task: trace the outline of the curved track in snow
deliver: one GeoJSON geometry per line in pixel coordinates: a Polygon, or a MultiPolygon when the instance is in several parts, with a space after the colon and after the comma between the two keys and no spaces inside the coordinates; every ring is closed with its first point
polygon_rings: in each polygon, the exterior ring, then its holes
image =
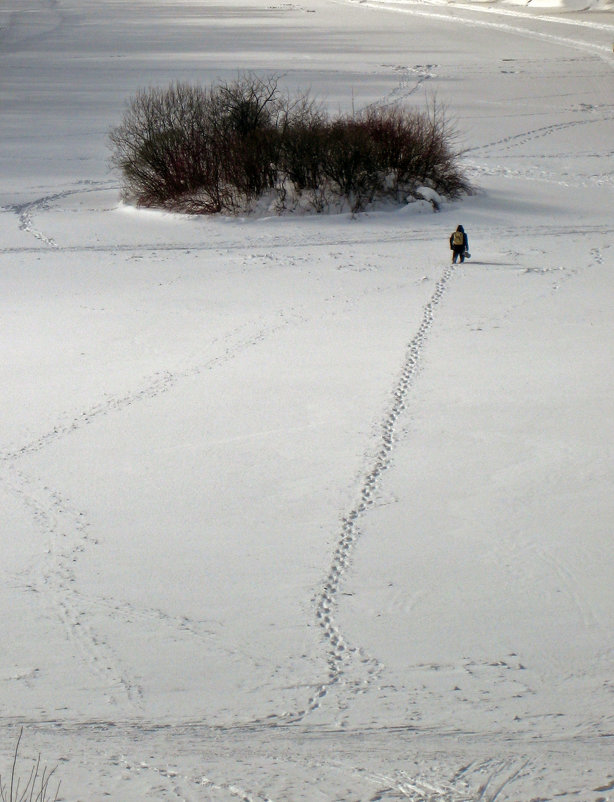
{"type": "Polygon", "coordinates": [[[376,455],[368,473],[364,477],[357,502],[343,517],[340,536],[335,549],[325,584],[317,601],[316,616],[327,646],[329,674],[328,679],[309,700],[306,711],[300,711],[298,719],[319,708],[333,687],[342,684],[350,694],[360,692],[375,679],[383,667],[377,658],[367,655],[361,647],[348,642],[337,622],[335,614],[344,578],[354,550],[358,545],[360,537],[360,521],[376,503],[378,485],[389,465],[393,451],[398,421],[405,408],[408,395],[419,371],[420,362],[429,332],[434,322],[436,310],[443,297],[454,270],[454,265],[447,265],[435,286],[432,296],[424,308],[418,330],[407,346],[405,359],[399,380],[392,394],[394,401],[381,423],[380,441],[376,455]]]}
{"type": "Polygon", "coordinates": [[[611,43],[607,41],[608,37],[614,36],[614,25],[588,21],[578,21],[551,16],[532,15],[518,10],[489,6],[485,8],[478,4],[450,3],[443,11],[441,5],[416,0],[360,0],[334,0],[343,3],[358,4],[363,7],[383,10],[396,13],[439,20],[446,23],[493,29],[502,33],[512,34],[561,45],[594,54],[614,66],[614,55],[611,43]],[[595,31],[606,35],[601,37],[605,41],[597,42],[586,38],[575,38],[570,34],[556,34],[546,30],[535,30],[542,21],[551,27],[555,24],[587,31],[595,31]],[[515,18],[519,24],[515,25],[495,19],[486,19],[487,16],[495,17],[500,16],[515,18]],[[527,22],[526,26],[521,25],[520,21],[527,22]]]}

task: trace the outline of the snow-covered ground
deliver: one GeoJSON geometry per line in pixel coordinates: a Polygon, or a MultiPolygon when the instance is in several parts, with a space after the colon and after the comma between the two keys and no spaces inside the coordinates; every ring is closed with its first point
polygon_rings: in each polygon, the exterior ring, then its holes
{"type": "Polygon", "coordinates": [[[171,800],[369,801],[395,799],[501,802],[614,800],[613,302],[614,298],[614,16],[603,1],[587,13],[519,6],[340,0],[124,0],[3,0],[0,4],[0,146],[1,536],[0,769],[5,777],[20,726],[24,759],[40,753],[62,781],[60,799],[76,802],[171,800]],[[279,74],[289,91],[309,88],[335,110],[406,99],[421,106],[435,96],[456,120],[476,194],[435,214],[420,207],[348,217],[231,220],[189,218],[123,207],[107,164],[106,131],[119,121],[125,100],[143,86],[234,78],[240,69],[279,74]],[[446,239],[460,221],[468,231],[472,260],[452,268],[446,239]]]}

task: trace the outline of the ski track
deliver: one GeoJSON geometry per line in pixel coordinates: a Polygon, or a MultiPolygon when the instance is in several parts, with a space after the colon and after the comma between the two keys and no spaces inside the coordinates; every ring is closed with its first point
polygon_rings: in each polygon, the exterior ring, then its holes
{"type": "Polygon", "coordinates": [[[588,189],[594,186],[607,187],[614,190],[614,172],[611,176],[599,175],[590,175],[583,177],[577,174],[569,176],[568,180],[563,180],[560,173],[549,172],[540,167],[532,167],[525,169],[514,169],[501,165],[486,166],[485,164],[469,163],[467,173],[475,175],[498,177],[520,178],[524,180],[546,182],[566,187],[584,188],[588,189]]]}
{"type": "MultiPolygon", "coordinates": [[[[465,153],[472,153],[484,150],[492,150],[502,146],[506,150],[510,150],[516,147],[525,145],[532,141],[546,137],[554,133],[568,129],[598,123],[614,121],[614,115],[607,115],[583,120],[576,120],[553,124],[530,130],[522,133],[501,138],[492,142],[465,149],[465,153]]],[[[593,154],[600,157],[602,154],[593,154]]]]}
{"type": "Polygon", "coordinates": [[[7,487],[29,512],[44,542],[42,560],[25,581],[26,588],[31,592],[37,593],[45,606],[54,610],[65,629],[68,641],[76,644],[93,673],[104,681],[108,702],[118,704],[116,693],[121,692],[129,703],[140,709],[142,705],[143,691],[137,680],[122,669],[112,648],[93,628],[90,618],[90,609],[79,603],[78,595],[74,588],[76,563],[87,548],[95,547],[97,540],[90,532],[90,528],[84,514],[75,508],[70,501],[48,487],[34,489],[32,480],[11,464],[8,476],[4,479],[7,487]]]}
{"type": "MultiPolygon", "coordinates": [[[[302,723],[310,715],[319,710],[330,697],[333,689],[338,690],[340,696],[353,697],[366,691],[385,668],[380,661],[369,655],[359,646],[350,643],[344,636],[335,616],[341,587],[360,537],[359,522],[377,502],[377,489],[383,475],[390,465],[398,419],[405,409],[407,397],[419,371],[422,353],[435,318],[435,313],[455,269],[455,265],[447,265],[435,286],[433,294],[424,308],[417,332],[407,346],[405,359],[399,380],[392,393],[393,404],[381,423],[380,442],[370,469],[364,477],[357,501],[342,519],[341,528],[323,588],[315,600],[315,617],[321,630],[327,654],[327,677],[308,699],[305,706],[294,711],[271,715],[251,722],[257,726],[279,726],[302,723]]],[[[348,706],[348,700],[339,698],[337,702],[338,713],[348,706]]]]}
{"type": "MultiPolygon", "coordinates": [[[[93,548],[97,542],[83,512],[76,509],[56,491],[46,487],[35,487],[35,481],[16,466],[20,460],[78,432],[101,417],[118,413],[135,404],[171,391],[181,381],[200,374],[234,358],[288,325],[289,320],[281,309],[271,324],[242,338],[237,331],[227,336],[218,355],[180,371],[162,370],[144,380],[139,387],[123,395],[107,396],[76,416],[57,423],[53,428],[30,441],[0,454],[6,486],[20,499],[49,545],[39,575],[30,578],[33,590],[40,592],[55,609],[66,628],[68,637],[78,644],[92,670],[104,678],[111,689],[121,688],[126,699],[139,710],[143,705],[143,691],[137,679],[129,677],[112,652],[87,622],[88,612],[111,607],[119,617],[134,616],[134,609],[121,604],[85,597],[75,589],[74,563],[86,548],[93,548]]],[[[315,601],[315,614],[326,647],[327,677],[297,711],[272,716],[252,724],[271,726],[300,722],[320,708],[334,688],[350,696],[364,692],[384,668],[379,661],[345,640],[335,617],[341,585],[360,536],[359,521],[375,503],[379,481],[390,464],[397,422],[405,407],[405,400],[418,372],[421,354],[434,319],[434,314],[454,269],[448,264],[436,285],[432,296],[424,308],[417,332],[408,345],[400,378],[393,392],[393,404],[382,421],[380,443],[370,469],[364,478],[357,502],[342,519],[339,536],[322,590],[315,601]]],[[[18,216],[20,228],[33,236],[51,250],[67,250],[33,224],[33,215],[47,210],[54,202],[81,192],[100,189],[96,186],[88,188],[79,187],[48,195],[11,208],[18,216]]],[[[161,616],[167,623],[201,636],[210,637],[198,623],[161,616]]],[[[159,611],[137,611],[141,615],[159,616],[159,611]]]]}
{"type": "MultiPolygon", "coordinates": [[[[589,52],[610,64],[614,64],[611,45],[599,44],[571,38],[567,36],[544,32],[499,21],[495,21],[462,16],[463,12],[479,12],[484,13],[485,9],[464,4],[458,5],[453,3],[448,7],[448,11],[438,11],[429,4],[412,0],[401,0],[400,4],[392,0],[336,0],[343,4],[354,4],[359,3],[361,7],[382,10],[414,16],[439,19],[450,24],[461,24],[492,29],[533,39],[550,42],[589,52]]],[[[502,13],[516,18],[539,23],[540,18],[508,9],[502,13]]],[[[614,26],[591,22],[591,27],[606,32],[614,31],[614,26]]],[[[499,9],[488,9],[488,13],[495,15],[501,13],[499,9]]]]}
{"type": "MultiPolygon", "coordinates": [[[[75,566],[80,554],[98,544],[84,512],[79,510],[59,492],[35,480],[17,467],[21,458],[39,452],[59,440],[74,434],[100,417],[118,413],[140,401],[154,398],[171,390],[181,380],[195,376],[231,360],[247,349],[255,346],[289,324],[290,320],[280,311],[271,324],[246,336],[237,336],[239,329],[232,333],[235,342],[229,344],[230,334],[221,340],[221,353],[205,361],[178,372],[163,371],[154,375],[133,391],[121,396],[109,396],[70,420],[56,424],[51,430],[18,448],[0,453],[0,480],[28,512],[44,543],[42,564],[25,580],[26,587],[39,595],[45,606],[53,608],[66,630],[68,640],[77,645],[93,673],[103,679],[109,703],[120,704],[116,695],[119,690],[135,711],[143,710],[143,690],[137,678],[129,676],[112,649],[93,628],[89,620],[91,613],[101,608],[100,600],[86,598],[75,589],[75,566]]],[[[207,637],[209,646],[211,633],[199,623],[158,614],[167,625],[201,638],[207,637]]],[[[125,614],[132,615],[135,611],[129,607],[124,609],[125,614]]]]}
{"type": "Polygon", "coordinates": [[[54,427],[35,439],[15,449],[0,453],[0,462],[11,462],[21,457],[38,452],[52,443],[69,435],[92,423],[98,418],[119,412],[143,400],[155,398],[170,391],[179,381],[194,377],[232,360],[241,353],[263,341],[288,325],[292,320],[285,315],[284,310],[280,310],[273,319],[281,320],[257,330],[243,337],[237,337],[241,330],[238,328],[224,337],[221,343],[221,353],[203,362],[179,371],[162,370],[145,379],[139,387],[123,395],[109,395],[104,398],[68,421],[58,422],[54,427]],[[236,337],[236,342],[229,342],[236,337]]]}
{"type": "MultiPolygon", "coordinates": [[[[321,231],[316,234],[301,235],[295,239],[281,238],[272,241],[267,237],[265,246],[257,234],[247,241],[236,242],[231,240],[178,243],[95,244],[59,245],[55,239],[34,225],[33,214],[48,210],[55,200],[84,193],[109,189],[109,184],[100,182],[81,182],[91,184],[90,188],[81,186],[58,193],[45,195],[27,203],[5,207],[2,210],[14,213],[18,216],[20,229],[25,231],[42,244],[35,246],[12,246],[0,248],[0,255],[9,255],[35,253],[96,254],[139,254],[138,258],[157,253],[184,253],[188,251],[199,253],[223,251],[254,253],[263,248],[270,252],[288,248],[323,247],[342,247],[348,245],[375,245],[381,240],[382,232],[369,236],[327,237],[325,232],[321,231]]],[[[552,180],[563,185],[579,186],[576,175],[568,183],[535,168],[527,171],[514,170],[498,165],[492,166],[468,159],[468,170],[479,174],[505,175],[533,180],[552,180]]],[[[580,226],[536,224],[527,229],[528,234],[547,237],[565,234],[588,235],[600,234],[609,235],[614,234],[614,222],[611,226],[587,224],[580,226]]],[[[393,228],[385,230],[386,242],[406,242],[409,238],[416,242],[432,242],[432,237],[424,232],[423,228],[412,228],[408,226],[400,230],[393,228]]],[[[547,126],[542,129],[531,130],[516,136],[524,137],[529,141],[534,132],[538,138],[556,130],[558,126],[547,126]]],[[[516,137],[508,137],[475,148],[470,151],[484,150],[510,141],[516,137]]],[[[589,176],[584,179],[588,184],[608,183],[598,176],[589,176]]],[[[493,237],[498,233],[510,229],[489,229],[489,236],[493,237]]],[[[581,125],[582,120],[560,125],[581,125]]],[[[603,154],[595,154],[599,159],[603,154]]]]}
{"type": "MultiPolygon", "coordinates": [[[[80,181],[78,187],[43,196],[31,201],[20,204],[4,207],[6,211],[13,212],[19,217],[19,229],[29,234],[53,251],[61,248],[56,241],[35,226],[33,220],[34,215],[48,210],[56,201],[80,194],[98,191],[103,188],[109,187],[109,182],[80,181]]],[[[23,249],[17,248],[17,252],[23,249]]],[[[6,252],[3,248],[0,252],[6,252]]]]}
{"type": "Polygon", "coordinates": [[[9,208],[10,211],[14,211],[19,217],[19,229],[31,235],[52,249],[57,249],[59,246],[55,240],[36,228],[33,223],[33,216],[35,213],[47,210],[53,202],[67,197],[75,192],[71,190],[42,197],[34,201],[14,206],[9,208]]]}
{"type": "Polygon", "coordinates": [[[58,0],[40,0],[40,6],[38,10],[37,19],[39,30],[32,32],[32,12],[27,10],[22,12],[18,10],[7,11],[8,21],[5,27],[0,29],[0,39],[5,52],[12,52],[19,46],[26,42],[42,41],[59,30],[65,21],[58,0]]]}
{"type": "Polygon", "coordinates": [[[410,799],[416,802],[475,802],[475,795],[467,788],[457,788],[448,783],[434,784],[419,777],[413,777],[404,772],[399,772],[392,776],[388,775],[374,774],[369,777],[370,782],[382,786],[374,795],[370,797],[369,802],[385,802],[386,799],[398,798],[410,799]]]}
{"type": "MultiPolygon", "coordinates": [[[[248,802],[279,802],[290,799],[314,799],[363,800],[367,802],[408,799],[418,802],[498,802],[502,799],[524,800],[561,798],[597,802],[590,789],[598,793],[611,791],[612,778],[608,772],[571,785],[565,781],[540,796],[535,796],[549,752],[556,754],[561,747],[558,738],[546,744],[538,737],[518,750],[509,735],[493,734],[489,747],[498,757],[477,757],[475,733],[422,729],[418,734],[405,727],[357,728],[342,730],[318,726],[280,727],[248,723],[214,727],[198,722],[161,725],[144,719],[123,721],[7,721],[6,732],[12,734],[25,725],[38,740],[47,743],[73,743],[75,738],[81,738],[82,764],[92,747],[97,748],[104,736],[104,761],[108,773],[103,776],[123,784],[128,779],[141,790],[143,799],[191,802],[238,799],[248,802]],[[373,771],[356,762],[354,751],[356,742],[364,744],[366,738],[379,751],[392,741],[402,742],[389,768],[373,771]],[[291,770],[297,757],[305,770],[296,777],[291,770]],[[279,770],[272,776],[266,768],[273,762],[279,770]]],[[[573,737],[569,737],[568,748],[573,748],[573,737]]]]}
{"type": "MultiPolygon", "coordinates": [[[[506,8],[500,5],[481,6],[479,1],[475,3],[465,3],[453,1],[445,4],[452,11],[456,9],[484,14],[490,16],[506,16],[521,19],[535,23],[548,22],[575,27],[604,31],[614,33],[614,24],[585,20],[569,19],[562,16],[547,15],[540,12],[534,14],[524,11],[520,8],[506,8]]],[[[425,8],[440,8],[442,3],[437,0],[370,0],[371,5],[389,7],[389,10],[403,11],[403,7],[414,6],[425,8]]],[[[344,2],[365,4],[365,0],[340,0],[344,2]]]]}
{"type": "Polygon", "coordinates": [[[510,761],[505,760],[498,764],[494,763],[494,768],[490,772],[487,780],[480,790],[477,802],[495,802],[505,787],[514,782],[527,767],[530,761],[525,761],[519,766],[510,765],[510,761]]]}
{"type": "MultiPolygon", "coordinates": [[[[120,413],[131,406],[173,390],[179,382],[215,368],[269,338],[288,325],[301,319],[297,311],[278,310],[265,326],[246,325],[228,333],[214,344],[218,354],[179,370],[161,370],[144,379],[136,388],[122,395],[107,395],[77,415],[63,420],[38,437],[0,454],[0,479],[20,499],[48,546],[38,568],[25,580],[64,624],[69,642],[75,643],[93,674],[100,678],[110,704],[140,717],[145,709],[144,693],[138,677],[131,676],[108,643],[101,638],[90,621],[92,614],[107,614],[126,622],[144,618],[197,638],[211,648],[236,655],[239,648],[228,649],[218,642],[216,624],[169,615],[160,610],[143,610],[119,600],[87,597],[76,589],[75,564],[84,550],[96,548],[96,539],[84,513],[56,491],[28,476],[19,466],[20,459],[36,453],[106,416],[120,413]]],[[[294,712],[276,714],[229,727],[228,732],[255,733],[299,726],[323,707],[341,717],[356,696],[367,691],[384,671],[383,663],[346,639],[336,616],[352,559],[361,537],[360,522],[378,502],[378,487],[392,459],[398,422],[420,369],[422,355],[440,303],[456,268],[447,264],[423,310],[418,329],[407,346],[399,379],[392,392],[392,404],[381,420],[379,442],[365,472],[356,501],[342,518],[337,540],[321,591],[314,600],[314,612],[321,634],[326,656],[327,676],[294,712]]],[[[454,776],[446,783],[400,771],[390,775],[371,775],[366,781],[377,788],[367,798],[372,802],[403,798],[431,802],[495,802],[527,771],[528,761],[492,759],[472,768],[471,777],[454,776]],[[485,776],[476,794],[476,777],[485,776]]],[[[156,799],[197,801],[205,790],[211,799],[239,799],[248,802],[275,802],[269,793],[250,789],[254,782],[214,778],[210,769],[193,776],[181,775],[159,763],[131,761],[122,756],[118,763],[128,772],[148,772],[158,782],[152,790],[156,799]]],[[[21,227],[43,244],[38,250],[69,251],[78,250],[58,246],[54,239],[35,227],[32,215],[46,211],[56,200],[84,191],[83,187],[44,197],[12,209],[19,217],[21,227]]],[[[541,225],[533,228],[532,235],[550,237],[561,231],[582,236],[607,233],[604,226],[579,226],[571,233],[568,227],[541,225]]],[[[545,267],[541,272],[554,272],[550,293],[579,271],[545,267]]],[[[142,245],[143,252],[196,250],[198,246],[142,245]]],[[[338,238],[325,242],[298,241],[296,246],[343,246],[338,238]]],[[[102,246],[80,250],[139,251],[133,246],[102,246]]],[[[599,248],[591,248],[592,264],[604,263],[599,248]]],[[[257,245],[232,243],[231,249],[257,251],[257,245]]],[[[583,616],[591,623],[591,611],[583,610],[581,597],[573,596],[583,616]]],[[[201,248],[210,251],[229,246],[216,243],[201,248]]],[[[142,721],[140,726],[155,731],[159,725],[142,721]]],[[[267,243],[267,249],[287,247],[286,243],[267,243]]],[[[559,574],[573,584],[573,580],[559,564],[559,574]]],[[[94,722],[92,726],[105,727],[104,722],[94,722]]],[[[406,232],[393,238],[406,239],[406,232]]],[[[470,261],[462,268],[473,269],[470,261]]]]}
{"type": "Polygon", "coordinates": [[[433,71],[436,65],[432,64],[416,65],[411,67],[396,65],[382,65],[388,66],[399,75],[399,82],[397,87],[381,100],[371,105],[371,108],[385,108],[405,100],[413,95],[423,86],[426,81],[436,77],[436,73],[433,71]]]}
{"type": "MultiPolygon", "coordinates": [[[[604,186],[614,190],[614,173],[607,174],[602,171],[597,174],[580,175],[576,173],[568,175],[564,170],[550,171],[536,165],[522,169],[476,161],[470,158],[466,160],[468,174],[519,178],[530,181],[539,181],[557,184],[564,187],[587,188],[595,186],[604,186]]],[[[514,152],[514,157],[518,158],[516,150],[532,142],[568,129],[598,123],[608,123],[614,120],[612,114],[587,119],[570,121],[539,127],[466,149],[465,153],[478,155],[482,153],[484,158],[505,158],[508,152],[514,152]]],[[[564,163],[570,154],[561,153],[549,156],[550,161],[554,160],[564,163]]],[[[603,159],[603,154],[592,152],[586,154],[586,158],[603,159]]],[[[524,158],[544,160],[545,156],[541,154],[524,158]]]]}
{"type": "MultiPolygon", "coordinates": [[[[171,391],[179,382],[222,364],[288,326],[289,320],[281,309],[270,324],[243,336],[237,331],[228,336],[217,356],[179,371],[161,370],[124,395],[106,396],[72,419],[58,422],[51,430],[24,444],[0,454],[1,481],[22,502],[47,545],[42,560],[26,581],[60,617],[70,641],[77,644],[91,670],[104,680],[110,702],[118,703],[118,692],[136,713],[143,709],[143,688],[122,668],[110,644],[103,642],[88,620],[91,610],[107,610],[124,620],[146,617],[208,641],[215,636],[215,625],[171,616],[159,610],[142,610],[114,599],[90,599],[75,589],[75,564],[86,549],[95,549],[97,542],[84,513],[60,493],[36,481],[19,468],[19,460],[73,434],[103,416],[115,414],[135,404],[171,391]]],[[[332,702],[333,691],[350,698],[368,689],[385,667],[345,638],[336,616],[353,554],[361,538],[360,522],[377,503],[379,483],[391,463],[398,422],[420,369],[422,355],[439,306],[454,272],[454,266],[446,266],[422,314],[419,328],[407,347],[401,374],[392,394],[393,402],[381,421],[379,444],[363,478],[356,502],[343,517],[328,572],[313,606],[326,651],[327,676],[299,710],[237,725],[241,733],[300,724],[327,702],[332,702]]],[[[369,798],[370,802],[401,798],[434,802],[496,802],[510,785],[533,769],[529,760],[507,759],[487,760],[463,767],[445,784],[401,772],[368,775],[367,782],[378,787],[369,798]],[[477,792],[468,778],[483,777],[477,792]]],[[[34,218],[58,201],[78,193],[96,191],[109,186],[108,182],[88,182],[92,188],[81,186],[5,208],[17,215],[19,228],[38,241],[38,246],[0,248],[2,254],[41,252],[90,253],[213,251],[220,249],[253,250],[255,243],[200,243],[185,245],[167,244],[62,246],[35,224],[34,218]]],[[[200,800],[203,789],[210,795],[253,802],[275,802],[269,795],[228,780],[211,779],[208,772],[192,778],[150,763],[130,761],[124,756],[116,760],[127,772],[148,772],[160,780],[158,799],[200,800]]],[[[588,51],[612,64],[612,54],[605,46],[511,25],[422,9],[418,3],[360,0],[362,6],[482,26],[588,51]]],[[[514,149],[573,126],[614,120],[608,115],[598,118],[549,125],[468,149],[469,154],[514,149]]],[[[377,105],[385,105],[413,95],[432,76],[433,64],[401,69],[398,87],[377,105]]],[[[469,167],[476,172],[566,183],[559,176],[538,170],[514,171],[474,163],[469,167]]],[[[568,568],[551,554],[539,554],[570,587],[570,592],[587,624],[593,621],[592,611],[584,609],[568,568]]],[[[535,226],[532,235],[554,236],[559,231],[584,235],[614,233],[614,227],[585,226],[571,232],[568,227],[535,226]]],[[[455,3],[451,8],[484,14],[536,19],[519,11],[455,3]]],[[[614,26],[550,17],[541,18],[558,23],[614,32],[614,26]]],[[[317,245],[342,246],[357,239],[317,239],[317,245]]],[[[602,253],[595,247],[591,252],[593,264],[603,264],[602,253]]],[[[386,235],[388,240],[406,240],[408,231],[386,235]]],[[[584,183],[612,183],[601,177],[587,176],[584,183]]],[[[288,242],[267,243],[267,248],[287,247],[288,242]]],[[[17,34],[11,14],[8,33],[17,34]]],[[[612,782],[594,791],[612,791],[612,782]]],[[[48,0],[49,9],[56,12],[56,2],[48,0]]],[[[92,727],[106,727],[105,722],[91,722],[92,727]]],[[[138,725],[156,730],[156,723],[138,725]]],[[[578,271],[565,271],[564,280],[578,271]]],[[[78,730],[85,724],[74,722],[78,730]]]]}

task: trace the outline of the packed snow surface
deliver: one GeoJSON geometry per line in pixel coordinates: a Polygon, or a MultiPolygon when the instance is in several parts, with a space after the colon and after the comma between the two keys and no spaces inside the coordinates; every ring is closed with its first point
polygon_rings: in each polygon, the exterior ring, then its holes
{"type": "Polygon", "coordinates": [[[614,300],[614,23],[611,2],[559,4],[555,14],[538,5],[329,0],[133,0],[3,0],[0,6],[0,138],[1,538],[0,767],[4,783],[21,726],[22,772],[37,753],[61,780],[60,799],[75,802],[174,800],[332,801],[419,800],[502,802],[614,800],[613,304],[614,300]],[[120,203],[119,180],[108,168],[107,133],[137,88],[234,78],[243,70],[277,74],[288,92],[309,89],[333,111],[404,101],[422,108],[434,98],[453,117],[474,195],[434,211],[428,201],[358,215],[204,219],[130,208],[120,203]],[[447,238],[460,222],[468,232],[472,260],[451,266],[447,238]]]}

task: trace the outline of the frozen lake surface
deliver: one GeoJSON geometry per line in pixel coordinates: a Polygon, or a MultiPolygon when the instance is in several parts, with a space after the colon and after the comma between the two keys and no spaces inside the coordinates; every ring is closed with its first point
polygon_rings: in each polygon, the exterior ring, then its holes
{"type": "Polygon", "coordinates": [[[613,370],[614,230],[614,20],[611,3],[554,6],[337,0],[209,2],[202,0],[4,0],[0,9],[1,100],[0,275],[1,408],[0,471],[0,600],[4,623],[0,664],[0,768],[5,779],[21,725],[23,762],[37,754],[58,772],[61,799],[81,802],[164,800],[342,801],[417,800],[501,802],[614,800],[613,370]],[[124,207],[108,164],[107,131],[119,122],[125,102],[141,87],[233,79],[243,70],[277,74],[289,91],[310,89],[333,113],[372,104],[441,102],[456,122],[474,194],[435,213],[421,206],[349,216],[232,219],[184,217],[124,207]],[[472,260],[451,267],[447,240],[459,222],[469,233],[472,260]]]}

